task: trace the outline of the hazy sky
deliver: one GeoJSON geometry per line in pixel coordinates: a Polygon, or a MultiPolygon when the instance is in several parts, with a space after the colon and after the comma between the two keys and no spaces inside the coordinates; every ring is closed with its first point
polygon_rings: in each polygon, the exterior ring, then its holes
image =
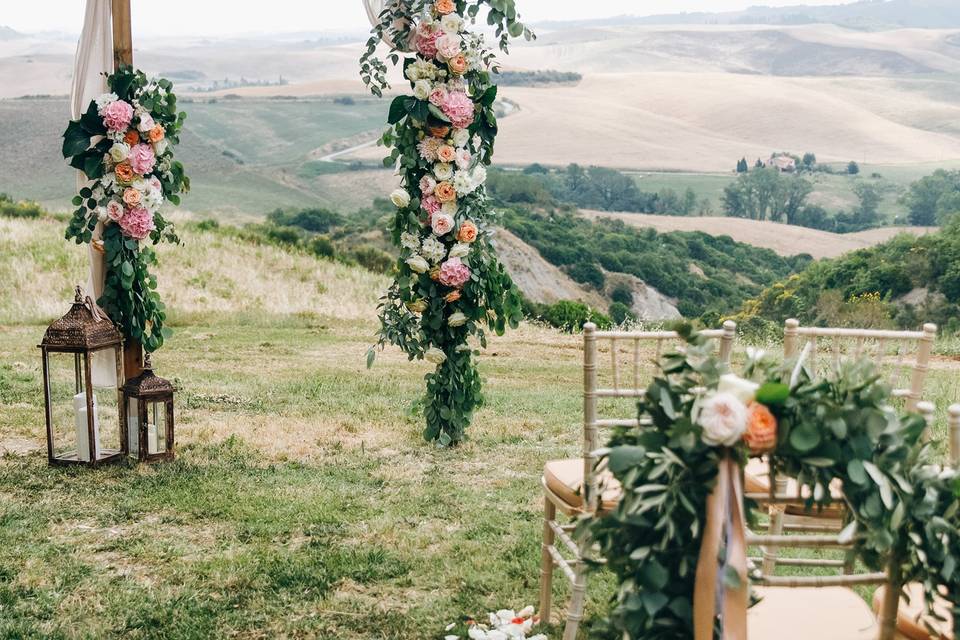
{"type": "MultiPolygon", "coordinates": [[[[134,33],[146,36],[173,35],[219,35],[255,32],[350,30],[365,29],[368,24],[360,0],[222,0],[133,0],[134,33]]],[[[524,19],[530,21],[598,18],[629,14],[642,15],[688,11],[714,11],[735,10],[761,4],[779,6],[802,4],[817,5],[846,3],[851,0],[610,0],[598,4],[579,0],[518,0],[517,4],[524,19]]],[[[22,31],[50,30],[79,32],[85,3],[81,0],[34,0],[30,2],[3,0],[0,10],[0,24],[22,31]]]]}

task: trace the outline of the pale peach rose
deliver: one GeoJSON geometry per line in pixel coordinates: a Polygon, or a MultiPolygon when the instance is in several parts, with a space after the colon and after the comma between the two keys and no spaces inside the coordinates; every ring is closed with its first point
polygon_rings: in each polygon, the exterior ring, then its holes
{"type": "Polygon", "coordinates": [[[148,136],[151,143],[156,143],[165,138],[165,132],[162,126],[158,124],[149,130],[148,136]]]}
{"type": "Polygon", "coordinates": [[[432,137],[440,138],[444,138],[448,135],[450,131],[450,127],[446,125],[441,125],[439,126],[432,126],[428,127],[428,131],[432,137]]]}
{"type": "Polygon", "coordinates": [[[438,158],[441,162],[448,163],[453,163],[456,159],[456,150],[452,146],[444,145],[439,148],[437,154],[438,158]]]}
{"type": "Polygon", "coordinates": [[[115,171],[118,182],[123,183],[130,183],[134,178],[134,172],[129,162],[125,161],[115,166],[115,171]]]}
{"type": "Polygon", "coordinates": [[[456,200],[456,190],[450,182],[445,181],[438,184],[435,191],[435,197],[442,203],[452,202],[456,200]]]}
{"type": "Polygon", "coordinates": [[[461,290],[456,290],[445,296],[444,300],[448,303],[452,303],[460,300],[461,296],[461,290]]]}
{"type": "Polygon", "coordinates": [[[440,273],[440,266],[436,266],[429,271],[429,275],[432,281],[439,281],[440,273]]]}
{"type": "Polygon", "coordinates": [[[128,146],[132,147],[140,142],[140,136],[138,132],[134,129],[129,129],[124,136],[124,141],[128,146]]]}
{"type": "Polygon", "coordinates": [[[468,63],[464,54],[460,54],[448,60],[448,66],[451,72],[457,75],[462,75],[468,70],[468,63]]]}
{"type": "Polygon", "coordinates": [[[476,240],[478,233],[478,228],[472,221],[465,221],[460,227],[457,237],[458,241],[465,243],[472,243],[476,240]]]}
{"type": "Polygon", "coordinates": [[[748,407],[749,412],[748,417],[747,429],[742,438],[753,455],[760,455],[772,451],[776,448],[778,437],[778,422],[767,406],[753,401],[748,407]]]}
{"type": "Polygon", "coordinates": [[[451,13],[455,11],[455,5],[453,0],[437,0],[434,6],[437,12],[442,15],[446,15],[451,13]]]}
{"type": "Polygon", "coordinates": [[[142,195],[139,190],[132,188],[127,188],[123,193],[122,199],[127,206],[131,208],[138,206],[142,199],[142,195]]]}

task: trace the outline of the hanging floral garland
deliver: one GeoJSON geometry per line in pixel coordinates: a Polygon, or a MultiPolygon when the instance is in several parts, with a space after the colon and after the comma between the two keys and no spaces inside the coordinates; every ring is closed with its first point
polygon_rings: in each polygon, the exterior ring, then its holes
{"type": "MultiPolygon", "coordinates": [[[[424,405],[426,438],[445,446],[460,442],[475,410],[482,404],[481,382],[468,340],[474,336],[485,347],[484,325],[501,335],[508,326],[515,327],[521,317],[520,294],[490,245],[492,214],[483,189],[498,127],[494,107],[498,88],[491,82],[495,55],[486,48],[483,35],[468,29],[468,22],[478,15],[482,3],[490,6],[487,23],[496,27],[501,49],[506,51],[509,37],[533,36],[518,19],[513,0],[394,0],[382,13],[361,62],[361,77],[377,96],[387,87],[386,66],[375,54],[381,41],[391,45],[390,61],[402,65],[413,94],[395,97],[389,109],[389,125],[380,142],[392,151],[384,165],[399,167],[402,186],[390,195],[397,210],[391,229],[400,253],[395,280],[383,298],[380,310],[381,330],[378,348],[390,343],[403,349],[411,359],[426,359],[438,367],[426,377],[427,389],[424,405]],[[414,54],[400,55],[407,48],[414,54]]],[[[369,352],[368,363],[373,361],[376,346],[369,352]]]]}
{"type": "Polygon", "coordinates": [[[165,202],[180,205],[179,193],[189,191],[189,181],[180,162],[174,160],[172,147],[179,142],[179,134],[186,114],[177,110],[176,97],[168,80],[149,80],[143,73],[127,66],[106,77],[111,92],[94,99],[79,120],[70,122],[64,134],[63,153],[73,167],[83,172],[92,183],[81,189],[72,202],[76,207],[66,232],[66,238],[81,243],[90,243],[105,256],[106,275],[104,292],[98,302],[127,337],[139,341],[149,353],[160,347],[169,333],[164,327],[165,309],[156,290],[156,278],[149,273],[149,266],[156,264],[156,254],[142,241],[180,243],[173,227],[160,212],[165,202]],[[102,240],[93,238],[98,222],[103,224],[102,240]]]}

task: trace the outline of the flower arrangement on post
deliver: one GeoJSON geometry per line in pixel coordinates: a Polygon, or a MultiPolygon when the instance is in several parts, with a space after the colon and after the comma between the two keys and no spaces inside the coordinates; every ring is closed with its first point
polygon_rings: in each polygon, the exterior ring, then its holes
{"type": "Polygon", "coordinates": [[[386,65],[375,56],[380,41],[392,47],[391,62],[402,65],[413,94],[395,97],[389,109],[389,125],[380,142],[392,150],[384,165],[398,167],[402,185],[390,195],[397,210],[391,229],[400,251],[395,280],[380,305],[381,330],[378,343],[368,353],[368,365],[373,363],[376,348],[390,343],[403,349],[411,359],[426,359],[438,367],[426,377],[425,438],[445,446],[461,442],[473,413],[482,403],[481,382],[468,340],[474,336],[485,347],[485,326],[500,334],[521,319],[520,294],[490,245],[492,215],[483,190],[498,128],[494,108],[498,88],[491,82],[495,55],[486,48],[483,36],[467,28],[484,3],[490,6],[487,23],[496,26],[501,48],[506,51],[509,36],[533,36],[518,19],[513,0],[393,0],[383,12],[361,60],[361,75],[376,96],[386,87],[386,65]]]}
{"type": "Polygon", "coordinates": [[[94,99],[79,120],[70,122],[63,136],[63,155],[91,181],[72,201],[76,207],[66,232],[66,238],[92,245],[105,256],[106,276],[104,292],[98,303],[127,337],[139,341],[148,353],[161,347],[170,330],[164,329],[165,309],[156,290],[156,278],[149,273],[149,267],[157,263],[155,253],[142,241],[180,243],[173,227],[160,211],[166,202],[180,204],[179,193],[189,191],[189,181],[180,162],[174,160],[172,147],[179,142],[179,134],[186,114],[177,110],[176,97],[168,80],[149,80],[143,73],[126,65],[107,77],[110,92],[94,99]],[[103,236],[96,237],[99,225],[103,236]]]}

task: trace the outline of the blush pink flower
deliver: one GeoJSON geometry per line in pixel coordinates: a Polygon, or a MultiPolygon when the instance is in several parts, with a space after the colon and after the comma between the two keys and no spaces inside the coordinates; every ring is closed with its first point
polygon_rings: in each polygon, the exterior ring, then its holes
{"type": "Polygon", "coordinates": [[[115,200],[111,200],[106,207],[108,217],[115,222],[119,222],[124,217],[125,209],[121,203],[115,200]]]}
{"type": "Polygon", "coordinates": [[[455,257],[444,262],[441,266],[439,276],[439,280],[443,285],[454,288],[459,288],[469,281],[471,274],[469,267],[462,263],[461,259],[455,257]]]}
{"type": "Polygon", "coordinates": [[[474,120],[474,111],[475,107],[471,98],[464,92],[449,92],[441,107],[442,111],[450,120],[454,127],[459,128],[467,128],[474,120]]]}
{"type": "Polygon", "coordinates": [[[125,235],[136,240],[144,240],[155,228],[153,217],[144,207],[137,207],[129,210],[118,223],[125,235]]]}
{"type": "Polygon", "coordinates": [[[153,150],[150,145],[144,144],[136,144],[129,152],[128,160],[134,172],[140,175],[146,175],[152,170],[155,164],[155,155],[153,150]]]}
{"type": "Polygon", "coordinates": [[[437,183],[433,177],[428,175],[424,175],[420,180],[419,187],[423,196],[429,196],[433,194],[435,189],[436,189],[437,183]]]}
{"type": "Polygon", "coordinates": [[[437,41],[443,32],[430,25],[421,23],[417,28],[414,38],[414,41],[417,51],[426,58],[430,59],[436,57],[437,53],[437,41]]]}
{"type": "Polygon", "coordinates": [[[124,131],[128,128],[132,120],[134,112],[133,107],[128,103],[120,99],[105,106],[100,113],[108,130],[113,132],[124,131]]]}
{"type": "Polygon", "coordinates": [[[453,217],[445,213],[436,213],[431,215],[431,226],[434,233],[438,236],[442,236],[453,230],[455,223],[453,217]]]}
{"type": "Polygon", "coordinates": [[[438,107],[441,107],[448,97],[449,93],[446,87],[442,86],[439,86],[433,90],[429,96],[429,102],[438,107]]]}
{"type": "Polygon", "coordinates": [[[439,148],[443,145],[443,141],[441,139],[433,137],[426,137],[418,143],[418,150],[421,157],[429,162],[433,162],[437,161],[439,148]]]}
{"type": "Polygon", "coordinates": [[[441,210],[442,205],[438,199],[435,196],[431,195],[422,199],[421,204],[422,208],[431,216],[441,210]]]}

